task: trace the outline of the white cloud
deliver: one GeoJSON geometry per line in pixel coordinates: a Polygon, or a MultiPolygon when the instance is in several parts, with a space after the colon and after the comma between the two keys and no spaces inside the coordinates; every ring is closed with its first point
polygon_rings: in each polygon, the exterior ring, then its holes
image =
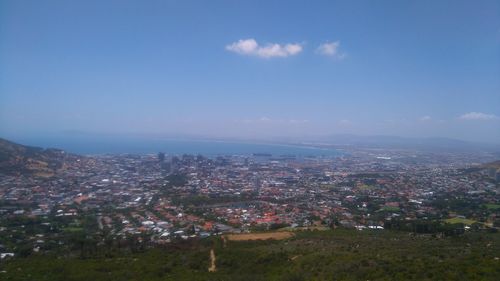
{"type": "Polygon", "coordinates": [[[493,114],[489,114],[478,112],[468,112],[470,113],[466,113],[460,116],[459,119],[464,120],[495,120],[500,119],[500,117],[497,116],[493,114]]]}
{"type": "Polygon", "coordinates": [[[316,50],[317,53],[323,55],[331,57],[338,59],[342,59],[345,58],[346,54],[340,52],[340,44],[339,40],[334,42],[329,42],[321,44],[316,50]]]}
{"type": "Polygon", "coordinates": [[[291,44],[287,44],[283,45],[275,43],[271,43],[263,46],[259,45],[255,39],[243,39],[233,43],[226,46],[225,49],[232,52],[243,55],[255,56],[263,58],[282,57],[286,57],[296,55],[300,53],[303,49],[302,45],[297,43],[291,44]]]}
{"type": "Polygon", "coordinates": [[[341,120],[337,123],[341,126],[348,126],[352,125],[352,122],[351,121],[346,119],[343,119],[341,120]]]}
{"type": "Polygon", "coordinates": [[[282,125],[287,124],[296,125],[305,124],[309,122],[309,120],[303,119],[274,119],[264,116],[256,119],[250,119],[236,120],[237,123],[252,124],[263,124],[278,125],[282,125]]]}
{"type": "Polygon", "coordinates": [[[309,122],[309,120],[303,119],[298,120],[296,119],[292,119],[288,120],[288,123],[293,124],[304,124],[309,122]]]}
{"type": "Polygon", "coordinates": [[[433,119],[429,116],[427,115],[422,117],[421,116],[420,121],[425,121],[423,122],[427,121],[431,121],[433,119]]]}

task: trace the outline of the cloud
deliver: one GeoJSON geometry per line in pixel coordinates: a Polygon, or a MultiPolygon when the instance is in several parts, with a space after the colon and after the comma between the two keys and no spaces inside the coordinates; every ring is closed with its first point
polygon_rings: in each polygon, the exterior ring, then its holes
{"type": "Polygon", "coordinates": [[[433,119],[429,116],[427,115],[422,117],[421,116],[420,121],[425,121],[423,122],[427,121],[431,121],[433,119]]]}
{"type": "Polygon", "coordinates": [[[339,40],[334,42],[329,42],[321,44],[316,50],[316,53],[326,56],[332,57],[338,59],[342,59],[346,57],[345,53],[340,52],[340,44],[339,40]]]}
{"type": "Polygon", "coordinates": [[[497,116],[493,114],[489,114],[478,112],[468,112],[470,113],[466,113],[460,116],[459,119],[464,120],[480,120],[484,121],[489,120],[496,120],[500,119],[500,117],[497,116]]]}
{"type": "Polygon", "coordinates": [[[263,46],[258,44],[255,39],[242,39],[226,46],[225,49],[232,52],[242,55],[256,56],[263,58],[282,57],[286,57],[296,55],[300,53],[303,49],[302,45],[297,43],[291,44],[291,43],[283,45],[275,43],[270,43],[263,46]]]}
{"type": "Polygon", "coordinates": [[[274,119],[265,116],[255,119],[249,119],[237,120],[235,121],[239,123],[250,124],[263,124],[278,125],[282,125],[286,124],[295,125],[305,124],[309,122],[309,120],[303,119],[274,119]]]}
{"type": "Polygon", "coordinates": [[[291,124],[304,124],[309,122],[309,120],[303,119],[298,119],[300,120],[295,119],[291,119],[286,121],[291,124]]]}
{"type": "Polygon", "coordinates": [[[341,126],[348,126],[352,125],[352,122],[351,121],[346,119],[343,119],[341,120],[337,123],[341,126]]]}

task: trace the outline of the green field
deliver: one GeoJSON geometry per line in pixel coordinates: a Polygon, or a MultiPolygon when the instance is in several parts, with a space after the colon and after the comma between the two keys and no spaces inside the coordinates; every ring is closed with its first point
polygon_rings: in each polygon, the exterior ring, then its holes
{"type": "Polygon", "coordinates": [[[0,264],[0,280],[63,280],[67,281],[90,280],[248,280],[254,281],[265,280],[497,280],[500,275],[500,233],[469,233],[456,237],[438,238],[410,235],[406,232],[385,231],[363,231],[336,229],[337,230],[296,232],[292,238],[281,240],[251,241],[223,241],[218,237],[172,243],[162,248],[151,249],[138,253],[108,252],[104,251],[92,258],[79,258],[75,256],[63,256],[55,254],[47,256],[32,256],[28,258],[14,259],[0,264]],[[207,272],[210,265],[210,252],[214,250],[216,272],[207,272]]]}
{"type": "Polygon", "coordinates": [[[490,210],[496,210],[500,209],[500,204],[484,204],[483,206],[490,210]]]}
{"type": "Polygon", "coordinates": [[[384,207],[379,210],[379,211],[392,212],[396,212],[400,211],[400,208],[399,207],[389,206],[384,206],[384,207]]]}
{"type": "Polygon", "coordinates": [[[470,225],[476,223],[477,221],[469,219],[463,218],[456,217],[452,218],[444,220],[446,223],[455,224],[459,223],[467,225],[470,225]]]}
{"type": "Polygon", "coordinates": [[[63,229],[66,232],[80,232],[84,230],[84,228],[82,227],[67,227],[63,229]]]}

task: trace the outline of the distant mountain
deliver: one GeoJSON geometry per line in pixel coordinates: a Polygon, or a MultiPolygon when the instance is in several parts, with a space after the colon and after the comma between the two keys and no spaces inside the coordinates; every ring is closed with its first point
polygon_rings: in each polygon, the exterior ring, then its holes
{"type": "Polygon", "coordinates": [[[379,135],[369,136],[364,136],[344,134],[345,135],[333,135],[307,140],[312,143],[316,142],[318,143],[329,144],[337,146],[351,146],[377,148],[413,149],[447,151],[485,151],[500,152],[500,144],[477,143],[448,138],[415,138],[379,135]]]}
{"type": "Polygon", "coordinates": [[[74,155],[69,155],[62,150],[56,149],[45,149],[38,147],[27,146],[19,144],[0,138],[0,174],[8,174],[13,175],[28,174],[47,177],[53,176],[57,170],[63,168],[66,160],[74,155]]]}
{"type": "Polygon", "coordinates": [[[484,164],[483,167],[488,168],[500,169],[500,160],[498,161],[496,161],[484,164]]]}

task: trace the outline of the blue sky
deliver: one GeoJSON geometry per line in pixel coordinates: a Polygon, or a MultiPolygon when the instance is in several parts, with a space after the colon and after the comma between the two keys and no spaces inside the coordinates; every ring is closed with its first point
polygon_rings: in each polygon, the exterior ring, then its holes
{"type": "Polygon", "coordinates": [[[115,1],[46,1],[0,0],[0,135],[9,138],[56,135],[71,131],[114,134],[187,135],[252,138],[317,136],[348,133],[364,135],[379,134],[418,137],[450,137],[468,140],[500,143],[500,1],[115,1]]]}

